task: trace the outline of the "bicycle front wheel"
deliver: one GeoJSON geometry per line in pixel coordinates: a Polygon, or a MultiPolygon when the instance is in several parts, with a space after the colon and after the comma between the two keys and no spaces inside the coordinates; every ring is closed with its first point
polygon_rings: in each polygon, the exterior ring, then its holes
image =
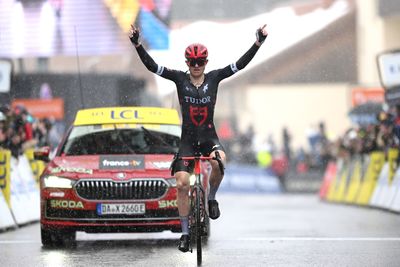
{"type": "Polygon", "coordinates": [[[202,231],[203,233],[201,218],[202,197],[202,193],[200,189],[196,188],[195,217],[195,226],[196,224],[195,231],[196,236],[197,254],[197,264],[201,266],[202,260],[202,231]]]}

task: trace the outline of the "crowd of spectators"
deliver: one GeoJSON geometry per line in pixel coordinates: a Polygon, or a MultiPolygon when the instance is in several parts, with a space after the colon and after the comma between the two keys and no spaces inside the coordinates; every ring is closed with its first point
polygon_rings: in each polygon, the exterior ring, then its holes
{"type": "Polygon", "coordinates": [[[4,105],[0,107],[0,149],[6,149],[10,150],[13,157],[18,158],[26,149],[45,146],[50,146],[51,144],[49,136],[53,124],[51,120],[46,118],[42,119],[35,118],[22,106],[17,106],[12,108],[8,105],[4,105]]]}
{"type": "Polygon", "coordinates": [[[387,152],[391,148],[400,148],[400,104],[390,109],[382,111],[375,115],[374,122],[357,124],[355,123],[341,136],[335,140],[329,140],[326,135],[324,124],[320,122],[318,130],[308,136],[310,150],[298,149],[293,157],[287,156],[290,160],[289,165],[298,173],[303,173],[309,171],[324,171],[329,161],[340,158],[345,159],[350,159],[356,156],[360,156],[367,155],[375,151],[387,152]]]}
{"type": "Polygon", "coordinates": [[[400,140],[400,105],[398,105],[386,111],[381,111],[377,116],[376,123],[365,125],[361,125],[350,128],[346,132],[335,144],[335,149],[336,157],[351,157],[355,155],[363,155],[368,154],[374,151],[379,151],[386,152],[391,148],[399,148],[400,140]]]}

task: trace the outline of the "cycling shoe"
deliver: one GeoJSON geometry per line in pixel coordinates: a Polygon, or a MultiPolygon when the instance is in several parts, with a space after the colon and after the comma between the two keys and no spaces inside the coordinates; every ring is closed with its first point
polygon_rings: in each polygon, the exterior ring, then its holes
{"type": "Polygon", "coordinates": [[[209,213],[209,217],[214,220],[220,217],[220,211],[218,206],[218,202],[215,200],[209,200],[208,203],[209,213]]]}
{"type": "Polygon", "coordinates": [[[182,235],[179,242],[178,249],[183,252],[188,252],[189,250],[190,244],[190,240],[189,235],[185,235],[187,234],[183,235],[182,235]]]}

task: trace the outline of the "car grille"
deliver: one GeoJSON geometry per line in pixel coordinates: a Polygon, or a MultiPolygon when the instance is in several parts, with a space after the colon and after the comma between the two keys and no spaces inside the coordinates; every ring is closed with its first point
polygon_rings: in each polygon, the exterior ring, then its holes
{"type": "Polygon", "coordinates": [[[75,189],[78,195],[82,198],[90,200],[148,200],[161,198],[166,192],[168,188],[168,185],[165,180],[159,179],[136,179],[129,181],[121,181],[121,182],[109,180],[81,180],[75,185],[75,189]]]}

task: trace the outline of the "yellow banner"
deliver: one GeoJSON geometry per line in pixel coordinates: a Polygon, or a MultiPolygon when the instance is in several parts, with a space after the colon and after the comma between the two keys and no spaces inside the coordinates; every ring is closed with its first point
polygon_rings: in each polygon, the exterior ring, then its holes
{"type": "Polygon", "coordinates": [[[354,203],[356,199],[357,193],[360,187],[362,178],[362,166],[361,159],[356,159],[354,162],[352,173],[347,191],[346,193],[345,200],[346,203],[354,203]]]}
{"type": "Polygon", "coordinates": [[[397,162],[399,154],[399,150],[394,148],[390,148],[388,152],[389,173],[389,178],[388,176],[389,181],[389,185],[391,185],[393,178],[398,166],[397,162]]]}
{"type": "Polygon", "coordinates": [[[104,2],[109,9],[112,15],[116,20],[118,24],[123,30],[124,32],[128,32],[132,23],[135,23],[135,21],[138,15],[140,9],[140,5],[138,1],[139,0],[104,0],[104,2]]]}
{"type": "Polygon", "coordinates": [[[34,149],[28,149],[25,151],[25,155],[29,161],[31,169],[35,179],[36,183],[37,186],[40,187],[40,177],[45,168],[45,164],[43,161],[37,160],[34,159],[34,149]]]}
{"type": "Polygon", "coordinates": [[[111,107],[109,108],[100,108],[80,110],[77,114],[74,123],[75,126],[83,125],[104,124],[118,124],[122,123],[125,124],[130,123],[169,124],[180,125],[180,119],[178,113],[175,109],[160,108],[154,107],[111,107]]]}
{"type": "Polygon", "coordinates": [[[338,183],[336,186],[336,189],[333,197],[333,201],[338,202],[342,202],[344,201],[345,193],[347,187],[349,174],[349,164],[346,162],[344,165],[343,169],[340,174],[339,178],[338,183]]]}
{"type": "Polygon", "coordinates": [[[370,156],[370,161],[366,172],[363,178],[362,184],[357,196],[356,203],[361,205],[365,205],[369,204],[369,201],[375,188],[380,172],[385,162],[385,156],[383,152],[372,152],[370,156]]]}
{"type": "Polygon", "coordinates": [[[9,207],[11,206],[10,201],[11,188],[10,185],[10,168],[11,152],[8,150],[4,150],[0,149],[0,187],[3,193],[3,195],[9,207]]]}

